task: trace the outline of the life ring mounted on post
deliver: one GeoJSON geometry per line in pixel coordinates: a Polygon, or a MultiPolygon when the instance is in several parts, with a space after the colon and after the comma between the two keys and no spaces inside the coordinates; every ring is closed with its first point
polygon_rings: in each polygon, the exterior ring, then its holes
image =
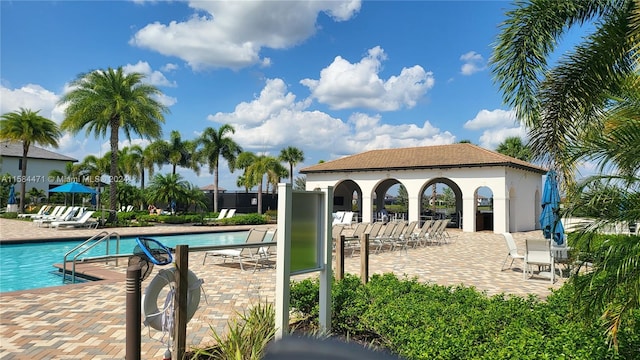
{"type": "MultiPolygon", "coordinates": [[[[144,320],[144,324],[149,326],[159,331],[169,330],[166,325],[164,326],[166,316],[173,318],[173,309],[168,309],[166,304],[170,303],[169,298],[173,296],[173,287],[172,283],[175,283],[178,272],[177,268],[173,267],[160,270],[147,287],[142,302],[142,307],[144,320]],[[170,293],[165,303],[165,307],[162,311],[158,307],[158,297],[163,288],[169,285],[171,288],[170,293]]],[[[187,321],[191,320],[199,305],[201,294],[201,284],[204,282],[196,276],[190,269],[189,269],[187,283],[187,321]]],[[[172,320],[168,322],[172,324],[172,320]]]]}

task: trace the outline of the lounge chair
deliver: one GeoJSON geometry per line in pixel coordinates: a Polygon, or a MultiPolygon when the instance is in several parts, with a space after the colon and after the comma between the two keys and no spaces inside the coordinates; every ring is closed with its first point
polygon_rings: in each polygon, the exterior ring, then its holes
{"type": "Polygon", "coordinates": [[[34,223],[39,227],[46,224],[48,225],[53,222],[60,221],[66,221],[70,220],[74,217],[75,217],[80,207],[70,207],[66,209],[66,210],[62,215],[58,216],[48,217],[34,220],[34,223]]]}
{"type": "Polygon", "coordinates": [[[80,218],[74,220],[62,221],[57,221],[51,222],[50,227],[54,227],[58,229],[63,228],[76,228],[80,227],[91,228],[97,227],[98,223],[97,221],[90,221],[95,211],[84,211],[80,218]]]}
{"type": "MultiPolygon", "coordinates": [[[[205,263],[208,256],[215,256],[223,258],[223,262],[226,262],[226,259],[230,258],[238,260],[241,270],[244,270],[243,261],[248,260],[254,262],[254,272],[261,259],[260,254],[262,247],[245,247],[243,248],[232,249],[214,250],[205,252],[205,255],[203,259],[203,266],[205,263]]],[[[251,229],[247,237],[246,242],[248,244],[253,244],[263,242],[267,232],[268,231],[256,229],[251,229]]]]}
{"type": "Polygon", "coordinates": [[[59,216],[66,208],[65,206],[56,206],[47,214],[46,212],[42,214],[33,216],[30,218],[33,220],[46,218],[51,217],[59,216]]]}
{"type": "Polygon", "coordinates": [[[236,211],[236,209],[229,209],[229,211],[227,213],[225,218],[231,218],[235,215],[236,211]]]}
{"type": "Polygon", "coordinates": [[[225,218],[227,214],[228,209],[224,208],[226,209],[221,209],[217,217],[215,218],[204,218],[203,220],[204,222],[208,222],[217,221],[225,218]]]}
{"type": "Polygon", "coordinates": [[[510,269],[512,267],[514,260],[519,259],[524,260],[524,255],[519,254],[516,244],[511,233],[503,233],[508,250],[508,253],[501,267],[501,271],[505,270],[504,266],[509,258],[511,258],[511,262],[508,268],[510,269]]]}
{"type": "MultiPolygon", "coordinates": [[[[524,264],[523,277],[526,281],[528,272],[533,276],[533,271],[532,266],[537,265],[539,269],[542,267],[550,267],[550,276],[551,283],[554,283],[555,277],[555,266],[550,247],[550,240],[544,239],[525,239],[526,247],[524,258],[524,264]]],[[[544,275],[544,273],[539,271],[538,275],[544,275]]]]}
{"type": "Polygon", "coordinates": [[[50,206],[48,205],[43,205],[36,214],[18,214],[18,218],[31,218],[38,217],[44,215],[49,208],[50,210],[50,206]]]}

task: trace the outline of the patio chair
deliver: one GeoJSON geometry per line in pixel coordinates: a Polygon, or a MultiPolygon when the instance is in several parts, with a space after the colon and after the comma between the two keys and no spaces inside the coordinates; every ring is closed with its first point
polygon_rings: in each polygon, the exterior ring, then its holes
{"type": "Polygon", "coordinates": [[[235,215],[236,211],[236,209],[229,209],[227,213],[225,218],[231,218],[235,215]]]}
{"type": "Polygon", "coordinates": [[[32,220],[41,219],[51,217],[59,216],[66,208],[66,206],[55,206],[47,215],[47,211],[46,210],[43,214],[32,216],[31,217],[32,220]]]}
{"type": "MultiPolygon", "coordinates": [[[[254,272],[261,258],[260,254],[262,247],[242,247],[244,248],[215,250],[205,252],[205,255],[203,259],[203,265],[204,265],[208,256],[214,256],[221,257],[224,263],[229,258],[238,260],[241,270],[244,270],[243,262],[247,260],[254,262],[254,272]]],[[[267,232],[267,230],[251,229],[248,234],[245,244],[254,244],[263,242],[267,232]]]]}
{"type": "Polygon", "coordinates": [[[34,223],[39,227],[40,227],[46,224],[47,226],[51,223],[55,221],[67,221],[72,219],[77,213],[80,208],[81,207],[76,206],[72,207],[68,207],[62,215],[42,218],[34,220],[34,223]]]}
{"type": "Polygon", "coordinates": [[[58,229],[63,228],[77,228],[81,227],[88,228],[97,228],[98,222],[96,221],[89,221],[92,217],[95,211],[84,211],[81,216],[81,217],[75,220],[61,221],[57,221],[51,222],[50,226],[58,229]]]}
{"type": "Polygon", "coordinates": [[[524,261],[523,278],[527,281],[527,274],[530,273],[532,277],[534,275],[532,266],[537,265],[539,270],[538,275],[544,276],[546,272],[540,272],[541,267],[550,267],[550,279],[551,283],[554,283],[555,277],[555,266],[554,261],[550,247],[550,240],[544,239],[525,239],[526,247],[524,261]]]}
{"type": "Polygon", "coordinates": [[[44,213],[51,207],[48,205],[42,205],[38,212],[35,214],[18,214],[18,218],[30,218],[32,219],[46,214],[44,213]]]}
{"type": "Polygon", "coordinates": [[[503,234],[508,250],[508,252],[503,263],[501,267],[501,271],[505,270],[504,266],[509,258],[511,258],[511,262],[508,268],[509,269],[511,268],[515,259],[519,259],[524,260],[524,255],[519,254],[518,251],[517,246],[513,238],[512,234],[505,232],[503,234]]]}

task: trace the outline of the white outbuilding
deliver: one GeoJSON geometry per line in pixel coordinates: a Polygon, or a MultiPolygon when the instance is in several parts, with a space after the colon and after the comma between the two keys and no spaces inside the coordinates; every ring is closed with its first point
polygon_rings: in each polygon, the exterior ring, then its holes
{"type": "Polygon", "coordinates": [[[474,232],[480,230],[491,230],[495,233],[527,231],[539,229],[538,220],[541,210],[542,177],[548,170],[526,162],[467,143],[392,149],[373,150],[304,168],[300,172],[306,175],[306,189],[310,190],[330,186],[334,188],[334,211],[356,209],[362,222],[372,222],[385,205],[385,195],[388,189],[397,184],[404,185],[408,196],[408,211],[406,215],[408,221],[424,219],[424,210],[428,206],[432,185],[440,183],[449,186],[455,197],[455,209],[447,214],[464,232],[474,232]],[[483,195],[478,193],[481,188],[491,190],[491,211],[481,211],[483,195]]]}

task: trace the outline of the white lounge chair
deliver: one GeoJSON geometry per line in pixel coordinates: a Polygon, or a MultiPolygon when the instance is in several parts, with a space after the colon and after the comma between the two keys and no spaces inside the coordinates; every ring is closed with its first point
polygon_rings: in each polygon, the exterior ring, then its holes
{"type": "MultiPolygon", "coordinates": [[[[524,258],[524,266],[523,277],[526,281],[528,272],[533,276],[533,271],[532,266],[536,265],[540,268],[549,266],[550,270],[549,275],[551,283],[554,283],[555,277],[555,266],[550,247],[550,240],[544,239],[525,239],[526,247],[524,258]]],[[[537,275],[545,276],[546,272],[539,271],[537,275]]]]}
{"type": "Polygon", "coordinates": [[[92,217],[95,211],[84,211],[81,216],[81,217],[75,220],[61,221],[57,221],[51,222],[50,227],[54,227],[58,229],[63,228],[76,228],[81,227],[92,228],[95,226],[97,229],[98,221],[89,221],[92,217]]]}
{"type": "Polygon", "coordinates": [[[508,250],[508,253],[501,267],[501,271],[505,270],[504,266],[509,258],[511,258],[511,262],[508,268],[510,269],[512,267],[514,260],[519,259],[524,260],[524,255],[519,254],[518,251],[517,246],[513,238],[512,234],[508,233],[503,233],[508,250]]]}
{"type": "Polygon", "coordinates": [[[34,223],[39,227],[40,227],[46,224],[48,225],[53,222],[58,221],[66,221],[70,220],[75,217],[80,207],[75,206],[73,207],[68,207],[65,212],[61,215],[57,216],[43,218],[34,220],[34,223]]]}
{"type": "Polygon", "coordinates": [[[229,210],[226,215],[226,218],[230,218],[234,216],[236,212],[236,209],[229,209],[229,210]]]}
{"type": "Polygon", "coordinates": [[[38,217],[46,214],[44,213],[51,207],[48,205],[43,205],[36,214],[18,214],[18,218],[31,218],[38,217]]]}
{"type": "MultiPolygon", "coordinates": [[[[212,256],[221,257],[224,263],[229,258],[238,260],[241,270],[244,270],[243,261],[247,260],[254,262],[254,272],[261,259],[261,251],[264,252],[263,247],[243,247],[245,248],[230,249],[214,250],[205,252],[205,255],[203,259],[203,265],[205,264],[207,257],[212,256]]],[[[263,242],[267,232],[267,230],[251,229],[247,235],[246,244],[253,244],[263,242]]]]}
{"type": "Polygon", "coordinates": [[[56,206],[47,214],[46,212],[42,214],[34,216],[31,216],[32,220],[40,219],[58,216],[67,208],[64,206],[56,206]]]}

